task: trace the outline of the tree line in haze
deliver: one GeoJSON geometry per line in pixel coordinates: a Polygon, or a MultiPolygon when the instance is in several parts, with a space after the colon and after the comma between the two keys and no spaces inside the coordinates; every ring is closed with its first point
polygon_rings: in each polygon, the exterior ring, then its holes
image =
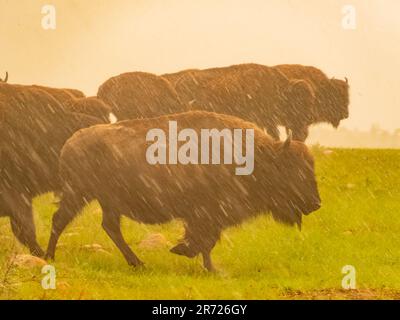
{"type": "Polygon", "coordinates": [[[379,125],[372,125],[369,131],[365,131],[354,129],[350,129],[343,127],[339,127],[336,131],[332,128],[323,126],[319,126],[311,128],[309,136],[306,143],[312,145],[318,144],[323,146],[332,147],[357,148],[400,148],[400,128],[390,132],[380,128],[379,125]]]}

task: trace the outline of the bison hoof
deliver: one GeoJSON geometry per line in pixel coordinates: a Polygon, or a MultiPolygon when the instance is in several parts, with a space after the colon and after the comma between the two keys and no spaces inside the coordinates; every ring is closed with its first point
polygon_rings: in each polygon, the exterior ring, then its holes
{"type": "Polygon", "coordinates": [[[204,269],[208,272],[212,273],[216,273],[219,271],[212,265],[208,265],[210,266],[204,266],[204,269]]]}
{"type": "Polygon", "coordinates": [[[55,255],[53,254],[46,253],[44,256],[44,260],[49,260],[54,261],[55,259],[55,255]]]}
{"type": "Polygon", "coordinates": [[[195,257],[198,253],[191,249],[190,247],[183,243],[181,243],[170,249],[170,253],[171,252],[175,254],[185,256],[191,258],[195,257]]]}
{"type": "Polygon", "coordinates": [[[135,268],[144,268],[145,266],[145,264],[140,260],[136,260],[134,261],[130,261],[128,262],[129,266],[131,266],[135,268]]]}

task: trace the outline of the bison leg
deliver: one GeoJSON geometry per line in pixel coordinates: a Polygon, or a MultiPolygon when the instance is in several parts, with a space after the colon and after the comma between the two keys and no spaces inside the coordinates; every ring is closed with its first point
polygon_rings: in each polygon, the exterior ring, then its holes
{"type": "Polygon", "coordinates": [[[212,262],[211,257],[211,250],[207,251],[202,252],[203,260],[203,264],[204,268],[211,272],[214,272],[215,270],[215,269],[212,262]]]}
{"type": "Polygon", "coordinates": [[[104,229],[108,235],[112,240],[121,252],[125,258],[129,265],[136,266],[144,265],[143,263],[135,254],[130,248],[123,237],[120,226],[120,215],[115,214],[111,211],[106,209],[103,206],[103,220],[102,225],[104,229]]]}
{"type": "Polygon", "coordinates": [[[192,229],[189,225],[185,226],[185,235],[183,241],[179,243],[169,251],[175,254],[185,256],[191,258],[197,256],[200,252],[199,248],[195,246],[193,246],[194,241],[191,239],[195,238],[195,234],[193,234],[192,229]]]}
{"type": "Polygon", "coordinates": [[[43,251],[37,242],[36,237],[35,225],[33,215],[31,203],[31,198],[27,195],[22,196],[19,192],[8,190],[2,194],[1,203],[0,205],[5,214],[10,216],[11,227],[15,236],[21,243],[29,248],[32,255],[43,257],[43,251]]]}
{"type": "Polygon", "coordinates": [[[38,243],[36,239],[35,223],[33,217],[32,209],[30,205],[23,205],[18,211],[14,211],[10,218],[11,226],[13,232],[17,239],[24,245],[28,247],[32,255],[40,257],[43,257],[44,253],[38,243]]]}
{"type": "Polygon", "coordinates": [[[286,131],[288,132],[290,128],[291,129],[293,134],[293,139],[299,141],[304,142],[307,138],[309,133],[308,126],[306,125],[303,126],[299,125],[301,126],[296,126],[286,127],[286,131]]]}
{"type": "Polygon", "coordinates": [[[86,203],[84,198],[80,197],[76,197],[72,195],[65,195],[61,200],[59,209],[54,215],[52,221],[52,229],[50,238],[46,254],[46,258],[53,259],[55,258],[55,252],[57,243],[59,238],[64,230],[68,225],[78,214],[86,203]]]}
{"type": "Polygon", "coordinates": [[[220,231],[216,231],[215,233],[210,234],[206,241],[202,240],[201,251],[200,249],[203,259],[203,264],[204,268],[211,272],[211,271],[215,271],[211,258],[211,252],[219,238],[220,238],[220,231]]]}
{"type": "Polygon", "coordinates": [[[209,271],[215,271],[211,259],[211,252],[214,247],[220,236],[220,230],[212,226],[199,222],[193,223],[186,226],[185,238],[183,243],[178,244],[178,245],[171,249],[171,252],[189,257],[194,257],[200,253],[202,254],[204,267],[209,271]]]}

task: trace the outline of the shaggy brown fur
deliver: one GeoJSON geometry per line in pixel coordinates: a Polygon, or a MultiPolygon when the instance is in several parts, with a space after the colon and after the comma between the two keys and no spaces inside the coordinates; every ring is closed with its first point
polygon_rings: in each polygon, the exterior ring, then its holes
{"type": "Polygon", "coordinates": [[[68,88],[69,89],[63,89],[65,90],[72,95],[77,99],[84,98],[86,97],[84,93],[81,91],[76,89],[72,89],[68,88]]]}
{"type": "Polygon", "coordinates": [[[86,98],[82,98],[73,100],[71,104],[67,107],[69,111],[74,112],[85,114],[95,117],[99,118],[106,122],[109,122],[109,118],[111,111],[112,113],[111,107],[101,100],[96,97],[90,97],[86,98]]]}
{"type": "Polygon", "coordinates": [[[349,104],[349,86],[346,78],[346,81],[335,79],[330,79],[320,70],[312,66],[294,65],[279,65],[274,67],[291,79],[304,79],[311,85],[315,93],[316,99],[315,107],[313,111],[313,123],[324,122],[330,123],[337,128],[341,120],[348,118],[349,114],[348,106],[349,104]]]}
{"type": "Polygon", "coordinates": [[[103,210],[103,228],[122,252],[128,263],[135,266],[142,263],[132,251],[123,238],[120,228],[121,214],[138,221],[150,224],[164,223],[176,218],[185,220],[186,232],[184,241],[173,248],[172,252],[191,257],[202,253],[206,269],[212,270],[210,252],[219,238],[222,230],[258,214],[270,212],[276,220],[284,223],[301,225],[302,214],[308,214],[321,206],[314,173],[313,159],[307,147],[301,142],[275,142],[260,129],[253,124],[232,116],[200,111],[194,111],[149,119],[125,121],[110,125],[101,125],[82,130],[74,134],[67,142],[63,148],[60,160],[60,173],[64,182],[63,195],[59,209],[54,216],[51,235],[46,257],[54,258],[57,241],[65,228],[89,200],[97,199],[103,210]],[[159,128],[168,134],[168,123],[172,120],[177,121],[178,129],[192,128],[200,135],[200,129],[255,129],[255,168],[253,174],[246,176],[235,176],[235,165],[222,164],[218,165],[150,165],[146,160],[146,151],[151,142],[146,142],[146,134],[150,129],[159,128]]]}
{"type": "Polygon", "coordinates": [[[41,193],[59,189],[58,168],[59,153],[64,143],[75,131],[88,126],[105,122],[97,118],[78,113],[67,112],[63,106],[51,95],[41,89],[29,86],[12,85],[1,83],[0,90],[0,216],[10,216],[12,229],[17,239],[31,250],[34,255],[44,255],[36,240],[34,223],[32,214],[31,199],[41,193]]]}
{"type": "Polygon", "coordinates": [[[140,118],[154,117],[167,114],[184,111],[186,108],[180,101],[176,93],[172,88],[168,81],[158,76],[149,73],[137,72],[132,72],[119,75],[108,80],[99,88],[97,96],[111,106],[113,112],[119,120],[135,119],[140,118]]]}
{"type": "Polygon", "coordinates": [[[109,116],[111,112],[111,107],[96,97],[90,97],[86,98],[84,94],[80,91],[76,89],[63,89],[47,87],[44,86],[32,85],[31,88],[38,89],[44,91],[52,96],[63,107],[66,112],[72,112],[85,114],[90,116],[99,118],[102,120],[97,123],[101,123],[102,121],[109,122],[109,116]]]}
{"type": "Polygon", "coordinates": [[[47,87],[46,86],[32,85],[33,88],[40,89],[46,92],[54,97],[59,103],[64,104],[72,100],[79,98],[84,98],[85,96],[81,91],[74,89],[63,89],[47,87]]]}
{"type": "Polygon", "coordinates": [[[162,76],[171,81],[180,98],[186,103],[190,103],[191,109],[212,111],[221,113],[234,115],[253,122],[267,129],[268,133],[276,139],[279,139],[278,125],[282,125],[292,130],[296,140],[304,140],[302,129],[312,123],[311,115],[315,97],[311,86],[306,82],[300,79],[290,80],[278,70],[257,64],[243,64],[228,67],[199,70],[190,70],[173,75],[173,74],[162,76]]]}
{"type": "Polygon", "coordinates": [[[338,80],[330,80],[319,70],[315,68],[296,65],[286,65],[275,67],[270,67],[254,64],[243,64],[228,67],[199,70],[194,69],[171,74],[163,75],[172,85],[183,102],[190,105],[192,109],[206,110],[235,115],[247,120],[254,122],[267,129],[268,133],[276,139],[279,139],[279,132],[277,126],[281,125],[292,130],[295,140],[304,141],[308,135],[308,128],[311,124],[321,122],[330,122],[337,126],[340,120],[348,116],[348,84],[338,80]]]}

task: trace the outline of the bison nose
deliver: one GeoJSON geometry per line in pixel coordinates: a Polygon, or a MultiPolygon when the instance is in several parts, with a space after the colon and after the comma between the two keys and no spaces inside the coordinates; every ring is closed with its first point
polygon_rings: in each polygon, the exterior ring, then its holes
{"type": "Polygon", "coordinates": [[[321,202],[319,201],[315,202],[314,202],[310,209],[311,209],[311,212],[316,211],[319,209],[320,209],[321,205],[321,202]]]}
{"type": "Polygon", "coordinates": [[[304,215],[308,215],[315,211],[316,211],[321,208],[321,203],[320,201],[316,201],[309,205],[307,209],[303,212],[304,215]]]}
{"type": "Polygon", "coordinates": [[[321,202],[316,202],[318,203],[315,203],[313,207],[313,211],[315,211],[321,208],[321,202]]]}

